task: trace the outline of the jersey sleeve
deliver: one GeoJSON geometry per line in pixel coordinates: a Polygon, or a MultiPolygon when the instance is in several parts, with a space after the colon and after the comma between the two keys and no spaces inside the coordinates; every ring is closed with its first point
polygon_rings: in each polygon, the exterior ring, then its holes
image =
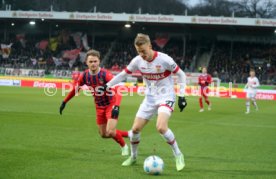
{"type": "Polygon", "coordinates": [[[125,72],[129,74],[130,74],[135,71],[138,70],[138,59],[136,56],[125,69],[125,72]]]}
{"type": "MultiPolygon", "coordinates": [[[[118,86],[114,86],[113,88],[112,86],[112,91],[114,91],[116,100],[115,99],[115,104],[116,106],[120,106],[121,100],[122,100],[122,96],[118,89],[118,86]]],[[[107,71],[106,76],[106,81],[108,82],[112,80],[114,76],[113,75],[111,72],[107,71]]]]}
{"type": "Polygon", "coordinates": [[[114,76],[113,75],[111,72],[107,71],[105,79],[106,79],[106,83],[107,82],[111,81],[114,76]]]}
{"type": "Polygon", "coordinates": [[[186,81],[186,75],[181,69],[177,71],[176,74],[178,78],[179,92],[179,96],[183,97],[185,95],[186,81]]]}
{"type": "Polygon", "coordinates": [[[172,73],[176,73],[178,72],[180,68],[179,67],[173,59],[167,55],[166,56],[164,63],[165,69],[171,71],[172,73]]]}
{"type": "Polygon", "coordinates": [[[201,78],[202,77],[198,76],[198,84],[201,85],[201,78]]]}
{"type": "Polygon", "coordinates": [[[207,78],[207,83],[210,84],[211,84],[212,80],[212,79],[211,75],[208,75],[207,78]]]}

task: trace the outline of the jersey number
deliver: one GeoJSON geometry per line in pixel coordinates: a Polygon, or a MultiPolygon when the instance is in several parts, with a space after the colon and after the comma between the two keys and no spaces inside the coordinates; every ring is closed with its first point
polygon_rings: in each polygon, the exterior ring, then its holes
{"type": "Polygon", "coordinates": [[[173,108],[174,104],[174,101],[167,101],[165,102],[166,104],[167,105],[172,108],[173,108]]]}

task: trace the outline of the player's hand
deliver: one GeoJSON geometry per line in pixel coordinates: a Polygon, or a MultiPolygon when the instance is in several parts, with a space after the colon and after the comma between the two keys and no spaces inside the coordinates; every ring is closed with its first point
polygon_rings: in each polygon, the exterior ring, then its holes
{"type": "Polygon", "coordinates": [[[179,97],[178,101],[178,105],[180,109],[180,112],[182,112],[187,105],[187,103],[185,97],[179,97]]]}
{"type": "Polygon", "coordinates": [[[115,105],[114,107],[113,105],[112,113],[111,117],[113,118],[111,119],[117,119],[119,115],[119,109],[120,107],[115,105]]]}
{"type": "Polygon", "coordinates": [[[61,104],[59,109],[60,115],[62,115],[62,111],[63,111],[66,105],[66,104],[63,100],[62,104],[61,104]]]}

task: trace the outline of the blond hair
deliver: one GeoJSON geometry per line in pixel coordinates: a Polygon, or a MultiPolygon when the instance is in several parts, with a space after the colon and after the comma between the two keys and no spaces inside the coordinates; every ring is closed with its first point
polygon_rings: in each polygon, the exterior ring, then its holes
{"type": "Polygon", "coordinates": [[[135,39],[134,44],[136,46],[140,46],[146,44],[150,44],[151,42],[151,41],[148,35],[140,33],[138,33],[135,39]]]}
{"type": "Polygon", "coordinates": [[[94,56],[99,58],[100,60],[100,52],[96,50],[89,50],[86,54],[86,61],[89,56],[94,56]]]}

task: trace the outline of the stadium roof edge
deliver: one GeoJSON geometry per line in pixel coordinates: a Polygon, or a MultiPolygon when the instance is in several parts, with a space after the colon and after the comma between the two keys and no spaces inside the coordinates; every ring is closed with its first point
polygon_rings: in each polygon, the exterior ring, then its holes
{"type": "Polygon", "coordinates": [[[92,21],[99,21],[122,22],[133,22],[156,23],[181,24],[196,24],[215,25],[238,26],[246,26],[269,27],[276,27],[276,19],[249,18],[225,17],[201,16],[190,16],[168,15],[163,15],[141,14],[137,14],[115,13],[95,13],[73,12],[66,12],[44,11],[0,11],[0,19],[40,19],[65,20],[74,20],[81,21],[79,20],[92,21]]]}

